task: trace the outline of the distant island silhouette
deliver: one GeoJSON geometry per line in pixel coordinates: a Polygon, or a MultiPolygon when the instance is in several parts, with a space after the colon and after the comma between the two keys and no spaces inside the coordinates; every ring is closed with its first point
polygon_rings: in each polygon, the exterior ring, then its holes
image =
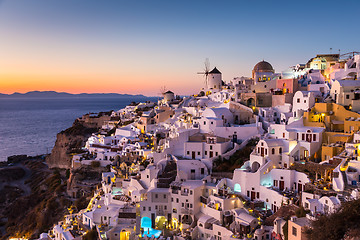
{"type": "Polygon", "coordinates": [[[29,91],[31,92],[24,93],[20,93],[16,92],[11,94],[6,94],[0,93],[0,98],[81,98],[92,97],[90,98],[97,97],[113,97],[117,98],[140,97],[148,97],[140,94],[134,95],[129,94],[107,93],[87,93],[73,94],[64,92],[48,91],[29,91]]]}

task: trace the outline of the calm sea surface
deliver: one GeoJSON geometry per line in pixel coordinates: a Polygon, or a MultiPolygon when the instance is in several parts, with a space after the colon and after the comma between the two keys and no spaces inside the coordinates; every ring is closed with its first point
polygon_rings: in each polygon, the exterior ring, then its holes
{"type": "Polygon", "coordinates": [[[0,98],[0,161],[6,161],[8,156],[21,154],[32,155],[37,155],[46,153],[50,153],[55,142],[57,133],[71,126],[75,119],[89,112],[96,112],[112,110],[118,110],[124,107],[134,101],[156,100],[156,98],[130,98],[82,98],[42,99],[36,99],[32,98],[26,99],[8,99],[0,98]]]}

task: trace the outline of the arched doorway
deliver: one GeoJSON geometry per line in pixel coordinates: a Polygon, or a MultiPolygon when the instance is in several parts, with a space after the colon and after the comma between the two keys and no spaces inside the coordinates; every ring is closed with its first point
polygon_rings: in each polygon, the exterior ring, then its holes
{"type": "Polygon", "coordinates": [[[234,192],[239,193],[241,192],[241,188],[240,184],[235,184],[234,187],[234,192]]]}
{"type": "Polygon", "coordinates": [[[260,167],[260,164],[257,162],[253,162],[251,169],[252,169],[252,172],[256,172],[260,167]]]}
{"type": "Polygon", "coordinates": [[[248,107],[255,106],[255,99],[253,98],[249,98],[247,101],[247,105],[248,107]]]}

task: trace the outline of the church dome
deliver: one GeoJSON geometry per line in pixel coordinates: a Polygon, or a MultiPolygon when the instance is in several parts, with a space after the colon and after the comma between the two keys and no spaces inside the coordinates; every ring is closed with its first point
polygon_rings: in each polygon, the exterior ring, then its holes
{"type": "Polygon", "coordinates": [[[253,71],[256,72],[274,72],[274,70],[271,64],[263,60],[264,61],[259,62],[254,66],[253,71]]]}

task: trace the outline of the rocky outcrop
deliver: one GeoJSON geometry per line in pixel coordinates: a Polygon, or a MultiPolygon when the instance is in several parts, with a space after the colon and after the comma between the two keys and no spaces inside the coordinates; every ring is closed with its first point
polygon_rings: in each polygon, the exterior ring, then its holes
{"type": "Polygon", "coordinates": [[[85,146],[86,141],[91,134],[97,132],[104,122],[110,120],[110,112],[106,113],[100,113],[96,116],[87,114],[76,120],[71,127],[57,134],[57,137],[54,148],[53,148],[51,153],[46,159],[49,168],[64,168],[69,169],[71,166],[71,155],[73,154],[80,153],[83,146],[85,146]]]}

